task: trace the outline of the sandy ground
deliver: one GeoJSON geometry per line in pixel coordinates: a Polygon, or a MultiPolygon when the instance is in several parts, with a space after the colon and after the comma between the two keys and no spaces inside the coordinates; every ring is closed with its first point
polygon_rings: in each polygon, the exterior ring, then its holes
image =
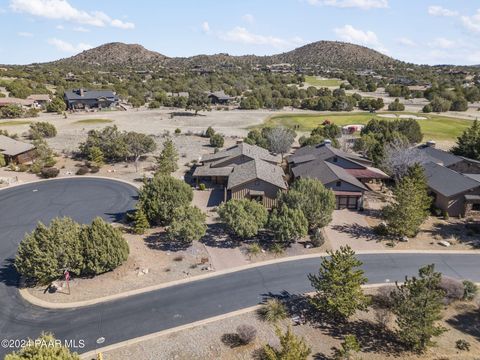
{"type": "Polygon", "coordinates": [[[172,281],[206,273],[211,270],[207,252],[203,244],[196,242],[186,250],[172,252],[159,249],[161,244],[158,240],[158,229],[151,229],[146,235],[144,240],[140,235],[124,234],[130,248],[130,253],[128,261],[113,271],[89,279],[75,278],[70,281],[71,295],[65,287],[60,291],[53,293],[45,292],[45,287],[36,287],[28,290],[31,294],[41,299],[56,303],[62,303],[79,301],[97,298],[146,287],[164,282],[172,281]]]}
{"type": "MultiPolygon", "coordinates": [[[[397,352],[401,348],[395,342],[391,332],[394,327],[394,319],[388,315],[387,330],[383,330],[378,319],[380,314],[374,309],[356,314],[350,321],[350,325],[346,330],[336,326],[325,326],[314,324],[297,325],[292,327],[295,334],[304,338],[313,351],[309,359],[331,359],[334,353],[334,349],[339,347],[346,334],[355,333],[362,345],[362,352],[355,355],[353,359],[368,359],[381,360],[385,359],[432,360],[449,359],[454,360],[477,359],[480,351],[479,332],[474,323],[479,320],[477,306],[472,303],[458,302],[444,310],[444,319],[440,324],[449,330],[436,339],[437,345],[431,348],[423,355],[417,355],[407,352],[397,352]],[[457,350],[454,343],[459,339],[467,340],[472,345],[469,352],[457,350]]],[[[176,359],[181,360],[220,359],[224,360],[251,359],[267,343],[273,346],[279,345],[273,326],[258,319],[254,312],[218,321],[205,325],[162,336],[104,353],[105,360],[125,360],[129,359],[162,360],[176,359]],[[232,347],[223,341],[225,334],[234,334],[238,326],[244,324],[253,325],[257,330],[257,336],[254,342],[248,345],[232,347]]],[[[285,330],[291,320],[285,320],[278,325],[285,330]]]]}

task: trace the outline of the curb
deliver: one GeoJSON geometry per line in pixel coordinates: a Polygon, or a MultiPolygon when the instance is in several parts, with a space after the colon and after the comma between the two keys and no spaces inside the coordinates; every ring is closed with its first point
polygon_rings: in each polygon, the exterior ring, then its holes
{"type": "MultiPolygon", "coordinates": [[[[49,309],[68,309],[88,306],[110,301],[121,299],[158,290],[165,288],[211,278],[249,269],[281,263],[315,258],[319,258],[329,256],[325,251],[321,253],[309,254],[283,258],[279,259],[274,259],[256,263],[244,265],[223,270],[212,272],[205,274],[177,280],[120,293],[89,300],[64,303],[54,303],[39,299],[29,293],[27,289],[19,289],[19,292],[23,299],[37,306],[49,309]]],[[[446,250],[438,250],[434,251],[424,250],[379,250],[377,251],[358,251],[356,255],[397,254],[417,254],[421,253],[434,254],[466,254],[480,255],[480,250],[461,251],[457,250],[450,251],[446,250]]]]}

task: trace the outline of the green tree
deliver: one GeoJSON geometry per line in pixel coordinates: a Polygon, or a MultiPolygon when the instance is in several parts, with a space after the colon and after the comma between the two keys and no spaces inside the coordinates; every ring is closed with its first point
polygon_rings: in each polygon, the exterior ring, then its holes
{"type": "Polygon", "coordinates": [[[54,137],[57,135],[57,131],[54,125],[47,122],[36,122],[31,124],[30,125],[30,131],[29,129],[31,139],[50,138],[54,137]]]}
{"type": "Polygon", "coordinates": [[[224,145],[224,137],[220,134],[216,133],[210,137],[210,145],[213,147],[218,148],[222,148],[224,145]]]}
{"type": "Polygon", "coordinates": [[[264,345],[264,354],[266,360],[306,360],[310,354],[311,350],[303,338],[297,337],[289,326],[287,330],[284,334],[277,326],[276,333],[279,338],[280,342],[280,347],[281,348],[277,349],[269,345],[264,345]]]}
{"type": "Polygon", "coordinates": [[[190,245],[195,240],[200,240],[206,233],[207,226],[205,225],[206,216],[197,206],[182,206],[174,209],[173,217],[171,222],[166,231],[168,238],[172,241],[179,242],[185,245],[190,245]]]}
{"type": "Polygon", "coordinates": [[[66,105],[64,100],[60,97],[55,97],[51,102],[47,104],[46,109],[47,112],[55,112],[60,114],[64,111],[66,110],[66,105]]]}
{"type": "Polygon", "coordinates": [[[404,104],[400,102],[398,98],[396,98],[393,102],[389,104],[388,109],[390,111],[403,111],[405,110],[405,106],[404,104]]]}
{"type": "Polygon", "coordinates": [[[116,162],[126,160],[129,155],[128,147],[125,138],[125,133],[118,130],[117,126],[108,126],[100,130],[89,130],[86,141],[80,144],[80,153],[84,158],[89,158],[90,152],[93,147],[100,148],[106,161],[111,162],[116,162]]]}
{"type": "Polygon", "coordinates": [[[431,203],[431,199],[428,193],[427,181],[423,169],[420,165],[415,165],[410,168],[405,176],[398,182],[393,191],[394,202],[383,208],[383,215],[387,223],[387,229],[390,234],[396,236],[407,236],[412,237],[417,234],[421,225],[429,215],[429,210],[431,203]]]}
{"type": "Polygon", "coordinates": [[[434,265],[428,265],[419,269],[419,277],[407,278],[402,285],[397,285],[396,291],[391,292],[392,307],[392,311],[396,316],[396,321],[398,328],[397,334],[400,340],[413,350],[421,352],[433,344],[432,338],[440,335],[446,330],[435,323],[443,318],[441,314],[443,303],[442,303],[445,293],[439,287],[441,279],[441,274],[434,271],[434,265]]]}
{"type": "Polygon", "coordinates": [[[191,110],[195,111],[195,116],[199,114],[197,113],[200,111],[210,110],[210,101],[206,93],[199,91],[191,91],[187,100],[186,106],[186,110],[191,110]]]}
{"type": "Polygon", "coordinates": [[[84,262],[84,268],[82,272],[85,275],[97,275],[115,269],[128,259],[129,251],[129,247],[120,230],[114,227],[99,217],[93,220],[90,226],[84,226],[80,234],[80,238],[84,248],[83,254],[84,262]]]}
{"type": "Polygon", "coordinates": [[[477,160],[480,160],[480,124],[477,119],[471,124],[473,125],[464,131],[461,136],[457,138],[457,142],[452,151],[456,155],[462,156],[477,160]]]}
{"type": "Polygon", "coordinates": [[[104,164],[104,156],[102,150],[98,147],[96,146],[92,146],[89,151],[88,158],[88,160],[92,162],[99,167],[104,164]]]}
{"type": "Polygon", "coordinates": [[[132,132],[127,132],[124,136],[124,140],[126,145],[128,154],[134,159],[135,167],[136,171],[138,171],[138,162],[141,156],[154,151],[156,148],[156,144],[152,137],[144,134],[131,131],[132,132]]]}
{"type": "Polygon", "coordinates": [[[335,207],[335,196],[332,191],[324,187],[324,185],[317,179],[303,178],[295,181],[289,191],[280,193],[279,198],[279,207],[281,207],[284,203],[288,208],[301,210],[307,219],[308,223],[310,229],[320,228],[325,226],[331,221],[333,211],[335,207]]]}
{"type": "Polygon", "coordinates": [[[25,346],[18,351],[5,356],[4,360],[81,360],[77,353],[72,353],[68,348],[57,343],[53,335],[49,333],[42,333],[38,339],[29,341],[26,346],[25,346]]]}
{"type": "Polygon", "coordinates": [[[146,216],[145,213],[141,207],[137,206],[137,208],[134,214],[133,219],[133,229],[136,234],[144,234],[146,230],[150,227],[150,225],[146,216]]]}
{"type": "Polygon", "coordinates": [[[284,204],[278,209],[274,209],[269,216],[268,227],[273,233],[276,239],[287,245],[291,242],[293,242],[307,235],[308,231],[308,221],[301,209],[290,209],[284,204]]]}
{"type": "Polygon", "coordinates": [[[0,108],[0,118],[19,118],[23,116],[24,114],[22,107],[14,104],[10,104],[0,108]]]}
{"type": "Polygon", "coordinates": [[[32,233],[26,235],[20,244],[18,250],[15,260],[15,267],[20,274],[27,279],[42,284],[46,284],[53,280],[60,278],[67,268],[72,274],[81,275],[83,268],[83,260],[82,247],[79,238],[81,227],[70,218],[54,218],[48,227],[39,221],[37,226],[32,233]]]}
{"type": "Polygon", "coordinates": [[[32,165],[30,169],[32,173],[39,173],[43,167],[50,167],[55,165],[56,161],[54,157],[54,153],[52,149],[48,145],[44,139],[40,138],[32,142],[35,147],[35,156],[32,165]]]}
{"type": "Polygon", "coordinates": [[[267,223],[268,217],[268,213],[264,206],[258,202],[245,199],[238,200],[234,199],[220,205],[218,209],[218,213],[222,222],[226,223],[231,231],[241,238],[250,238],[256,236],[261,228],[267,223]]]}
{"type": "Polygon", "coordinates": [[[329,315],[336,318],[345,320],[352,316],[358,310],[366,311],[370,302],[370,298],[364,294],[361,286],[367,283],[367,279],[364,275],[364,271],[358,268],[362,265],[362,262],[356,258],[354,251],[348,245],[333,252],[329,252],[329,257],[323,259],[317,276],[309,273],[308,278],[316,292],[315,296],[310,300],[316,309],[329,315]]]}
{"type": "Polygon", "coordinates": [[[214,134],[215,136],[215,130],[210,126],[206,129],[205,135],[207,138],[211,138],[214,134]]]}
{"type": "Polygon", "coordinates": [[[336,350],[335,357],[335,359],[342,360],[348,360],[352,358],[353,354],[359,352],[361,349],[360,343],[358,341],[357,337],[354,335],[349,334],[345,336],[344,340],[341,345],[341,348],[336,350]]]}
{"type": "Polygon", "coordinates": [[[6,161],[5,157],[1,152],[0,155],[0,167],[2,167],[6,166],[6,161]]]}
{"type": "Polygon", "coordinates": [[[156,174],[165,175],[169,175],[177,170],[178,166],[177,162],[179,158],[177,150],[171,138],[169,138],[164,141],[163,148],[160,154],[156,159],[156,166],[157,164],[156,174]]]}
{"type": "Polygon", "coordinates": [[[152,179],[146,180],[142,188],[139,193],[139,198],[140,206],[145,213],[150,224],[159,225],[169,225],[172,221],[174,209],[190,204],[193,198],[193,193],[192,189],[189,185],[182,181],[166,175],[157,175],[152,179]]]}

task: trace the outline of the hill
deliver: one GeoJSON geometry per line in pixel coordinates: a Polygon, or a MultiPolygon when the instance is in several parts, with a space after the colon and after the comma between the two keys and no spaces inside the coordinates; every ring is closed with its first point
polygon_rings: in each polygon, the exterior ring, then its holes
{"type": "Polygon", "coordinates": [[[152,64],[164,61],[167,57],[157,52],[151,51],[146,49],[142,46],[137,44],[127,44],[117,42],[113,43],[108,43],[82,52],[74,56],[53,62],[60,65],[64,64],[68,65],[73,64],[77,65],[79,64],[101,66],[110,66],[114,65],[129,66],[139,66],[152,64]]]}
{"type": "Polygon", "coordinates": [[[152,65],[163,65],[169,67],[182,67],[186,68],[203,67],[253,66],[258,64],[263,65],[269,65],[279,63],[289,63],[299,67],[318,67],[342,69],[381,69],[401,66],[403,63],[369,48],[348,43],[329,41],[318,41],[284,53],[270,56],[257,56],[253,55],[233,56],[226,54],[204,55],[198,55],[186,58],[169,58],[157,52],[147,50],[143,46],[135,44],[109,43],[83,52],[72,57],[56,61],[54,64],[65,65],[124,66],[130,66],[134,67],[152,65]]]}

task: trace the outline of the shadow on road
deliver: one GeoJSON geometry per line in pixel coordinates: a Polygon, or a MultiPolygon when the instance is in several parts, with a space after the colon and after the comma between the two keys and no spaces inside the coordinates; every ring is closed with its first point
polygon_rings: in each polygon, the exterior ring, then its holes
{"type": "Polygon", "coordinates": [[[6,259],[0,268],[0,282],[3,283],[8,286],[14,287],[18,287],[19,283],[19,275],[14,266],[14,259],[12,258],[8,258],[10,259],[6,259]]]}

